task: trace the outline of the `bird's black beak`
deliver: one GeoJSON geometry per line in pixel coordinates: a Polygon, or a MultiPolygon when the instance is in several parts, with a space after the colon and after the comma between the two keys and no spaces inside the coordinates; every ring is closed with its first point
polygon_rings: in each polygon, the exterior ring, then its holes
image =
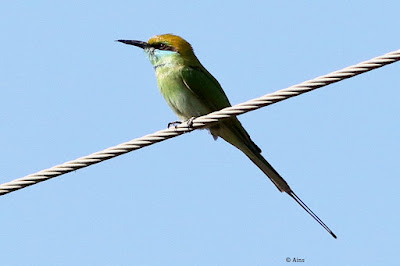
{"type": "Polygon", "coordinates": [[[129,45],[133,45],[139,47],[143,49],[149,46],[150,45],[146,42],[133,40],[118,40],[116,41],[121,42],[129,45]]]}

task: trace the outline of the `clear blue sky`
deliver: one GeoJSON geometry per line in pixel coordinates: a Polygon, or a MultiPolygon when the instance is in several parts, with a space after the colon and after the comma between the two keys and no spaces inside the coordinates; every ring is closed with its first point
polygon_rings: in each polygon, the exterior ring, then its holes
{"type": "MultiPolygon", "coordinates": [[[[187,134],[7,195],[0,198],[0,256],[2,265],[288,265],[285,257],[305,259],[304,265],[398,265],[399,218],[400,82],[400,62],[239,117],[265,156],[285,178],[295,191],[339,236],[336,241],[286,195],[279,193],[269,180],[240,152],[223,141],[216,141],[204,130],[187,134]]],[[[155,34],[176,33],[191,42],[199,59],[220,82],[233,105],[400,48],[399,1],[295,1],[244,1],[240,3],[229,1],[30,1],[14,0],[0,3],[1,56],[0,65],[0,120],[1,128],[0,183],[6,182],[164,128],[176,118],[158,91],[153,69],[142,51],[113,41],[117,39],[146,40],[155,34]]]]}

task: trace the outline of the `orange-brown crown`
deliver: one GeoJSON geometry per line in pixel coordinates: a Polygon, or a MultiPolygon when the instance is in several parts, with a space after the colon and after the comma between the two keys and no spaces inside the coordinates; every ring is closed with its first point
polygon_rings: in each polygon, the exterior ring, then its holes
{"type": "Polygon", "coordinates": [[[148,44],[151,45],[161,44],[162,43],[167,45],[173,48],[183,56],[186,57],[190,57],[195,55],[191,46],[187,41],[180,37],[176,35],[170,34],[164,34],[162,35],[156,35],[149,39],[148,44]]]}

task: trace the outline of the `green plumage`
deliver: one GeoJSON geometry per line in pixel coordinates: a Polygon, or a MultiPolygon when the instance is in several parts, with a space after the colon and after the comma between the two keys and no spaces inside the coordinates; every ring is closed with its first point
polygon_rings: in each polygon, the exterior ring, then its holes
{"type": "MultiPolygon", "coordinates": [[[[178,116],[182,120],[186,120],[220,110],[231,105],[219,82],[203,67],[191,49],[185,51],[186,57],[179,53],[179,45],[173,46],[170,42],[164,41],[166,47],[172,46],[177,51],[167,50],[161,50],[149,48],[144,49],[155,68],[159,88],[164,97],[171,108],[178,116]]],[[[215,139],[222,138],[242,151],[267,175],[280,191],[289,192],[290,188],[284,180],[261,155],[261,150],[252,140],[237,118],[234,117],[223,121],[209,128],[211,133],[215,139]]],[[[155,45],[159,45],[158,39],[155,45]]]]}
{"type": "MultiPolygon", "coordinates": [[[[196,117],[220,110],[231,105],[219,82],[204,68],[195,55],[190,44],[180,37],[171,34],[153,36],[148,42],[129,40],[118,40],[121,42],[137,46],[143,48],[155,69],[158,85],[161,92],[170,107],[178,116],[183,121],[196,117]]],[[[215,140],[220,137],[239,149],[255,164],[263,171],[281,192],[286,192],[319,223],[334,237],[337,238],[333,233],[296,195],[285,181],[279,174],[267,161],[261,154],[261,150],[252,140],[237,118],[233,117],[222,121],[217,124],[210,127],[209,129],[215,140]]]]}

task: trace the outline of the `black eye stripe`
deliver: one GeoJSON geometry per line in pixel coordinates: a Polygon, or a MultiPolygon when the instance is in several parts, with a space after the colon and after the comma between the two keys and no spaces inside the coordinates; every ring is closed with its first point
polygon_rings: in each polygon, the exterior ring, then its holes
{"type": "Polygon", "coordinates": [[[156,43],[150,46],[154,47],[156,49],[163,50],[178,51],[175,48],[164,43],[156,43]]]}

